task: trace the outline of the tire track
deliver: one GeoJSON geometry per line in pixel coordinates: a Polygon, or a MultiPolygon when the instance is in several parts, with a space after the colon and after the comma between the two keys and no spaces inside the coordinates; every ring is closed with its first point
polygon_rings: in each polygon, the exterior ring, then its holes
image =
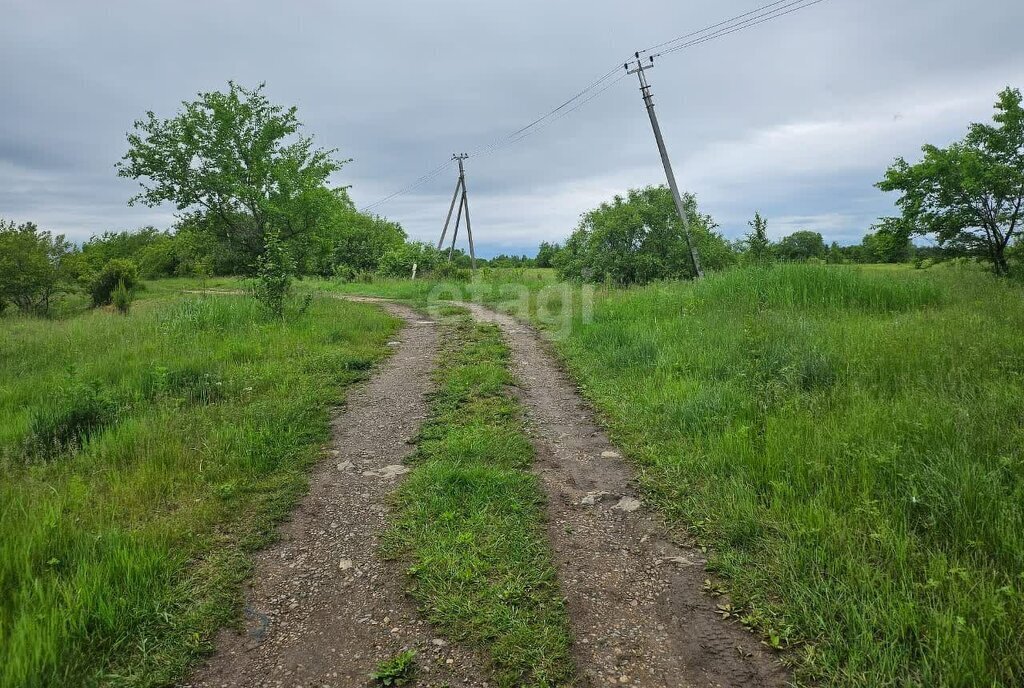
{"type": "Polygon", "coordinates": [[[535,330],[509,316],[467,302],[476,319],[500,325],[512,350],[513,368],[532,427],[537,456],[535,467],[548,496],[548,531],[575,638],[574,655],[584,686],[630,685],[657,688],[674,686],[782,686],[789,676],[777,659],[751,634],[738,625],[724,622],[717,614],[714,601],[701,591],[706,574],[701,552],[674,542],[661,518],[644,507],[634,487],[634,473],[597,423],[594,415],[535,330]]]}
{"type": "Polygon", "coordinates": [[[381,560],[377,541],[387,522],[388,499],[405,468],[403,461],[412,451],[411,443],[427,413],[426,399],[438,352],[436,325],[405,306],[387,303],[381,306],[407,321],[391,357],[377,369],[368,382],[351,389],[344,408],[332,419],[332,454],[313,468],[309,492],[279,531],[280,540],[256,556],[255,568],[246,597],[246,630],[242,633],[222,631],[217,642],[217,652],[184,684],[190,686],[362,686],[378,663],[409,647],[418,649],[419,686],[486,685],[486,674],[477,655],[440,639],[420,617],[412,601],[404,594],[405,582],[401,564],[381,560]]]}

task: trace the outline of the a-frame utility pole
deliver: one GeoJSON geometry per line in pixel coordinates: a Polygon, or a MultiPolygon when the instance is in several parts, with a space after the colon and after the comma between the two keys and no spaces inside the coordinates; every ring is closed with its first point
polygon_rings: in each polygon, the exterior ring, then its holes
{"type": "Polygon", "coordinates": [[[695,275],[698,279],[704,276],[700,262],[698,250],[691,235],[689,220],[680,195],[654,108],[653,98],[646,78],[645,71],[654,67],[654,56],[650,56],[647,62],[641,61],[639,53],[635,53],[635,62],[624,64],[627,74],[637,74],[643,99],[648,112],[667,178],[676,208],[682,223],[684,235],[688,246],[695,275]]]}
{"type": "Polygon", "coordinates": [[[453,154],[452,159],[457,161],[459,166],[459,176],[441,236],[437,245],[438,251],[442,248],[456,202],[459,201],[459,209],[457,215],[451,243],[448,254],[449,263],[452,258],[461,218],[464,212],[470,253],[472,270],[476,269],[475,254],[468,204],[468,198],[465,179],[465,174],[463,161],[469,157],[466,153],[453,154]]]}

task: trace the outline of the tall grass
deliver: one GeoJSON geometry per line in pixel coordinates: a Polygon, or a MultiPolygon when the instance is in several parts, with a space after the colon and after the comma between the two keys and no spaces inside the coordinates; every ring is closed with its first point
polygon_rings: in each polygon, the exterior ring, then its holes
{"type": "Polygon", "coordinates": [[[328,434],[328,408],[340,400],[344,386],[361,377],[384,350],[398,323],[375,308],[328,299],[315,301],[307,313],[270,322],[249,298],[170,296],[155,289],[125,317],[100,310],[59,322],[12,318],[0,321],[0,684],[20,688],[61,685],[163,685],[175,681],[197,654],[207,650],[216,628],[237,618],[241,582],[248,570],[248,553],[266,540],[305,486],[305,472],[328,434]]]}
{"type": "Polygon", "coordinates": [[[573,372],[607,418],[615,437],[640,465],[649,497],[713,548],[712,566],[726,578],[750,623],[770,632],[779,644],[792,646],[801,678],[836,685],[1018,685],[1024,682],[1024,303],[1022,289],[974,273],[872,273],[844,268],[791,265],[718,274],[696,284],[669,284],[607,294],[597,302],[592,323],[579,322],[558,346],[573,372]]]}

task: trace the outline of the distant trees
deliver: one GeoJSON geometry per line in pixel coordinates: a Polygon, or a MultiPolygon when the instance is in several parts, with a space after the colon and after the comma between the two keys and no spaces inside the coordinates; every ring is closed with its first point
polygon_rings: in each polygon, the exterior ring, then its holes
{"type": "Polygon", "coordinates": [[[265,251],[267,232],[272,232],[286,243],[307,241],[337,197],[326,188],[327,178],[345,163],[333,157],[335,151],[315,148],[312,139],[298,135],[301,125],[296,116],[296,109],[271,104],[263,93],[263,84],[251,91],[229,81],[229,91],[202,93],[171,119],[159,119],[152,111],[136,123],[128,137],[129,149],[117,166],[119,176],[139,180],[142,191],[130,201],[154,207],[169,202],[189,217],[194,230],[207,231],[234,254],[238,271],[252,274],[259,256],[265,251]]]}
{"type": "MultiPolygon", "coordinates": [[[[640,189],[633,189],[586,213],[555,259],[555,264],[562,278],[595,281],[609,280],[620,285],[640,284],[659,279],[688,279],[694,277],[686,240],[669,190],[665,187],[650,186],[640,189]]],[[[704,267],[712,271],[734,262],[735,256],[726,241],[713,230],[717,227],[710,216],[699,214],[695,197],[685,193],[684,205],[689,216],[692,236],[697,243],[704,267]]]]}
{"type": "Polygon", "coordinates": [[[554,267],[554,263],[561,248],[557,243],[551,243],[543,240],[540,245],[535,260],[535,266],[539,268],[550,268],[554,267]]]}
{"type": "Polygon", "coordinates": [[[989,262],[997,275],[1008,275],[1007,249],[1019,234],[1024,208],[1024,112],[1020,90],[1008,87],[999,94],[995,107],[994,124],[972,123],[965,138],[944,148],[926,145],[922,148],[924,155],[920,162],[912,164],[898,157],[877,185],[881,190],[900,193],[897,203],[903,215],[899,218],[914,235],[935,235],[940,246],[948,247],[961,254],[980,257],[989,262]]]}
{"type": "Polygon", "coordinates": [[[790,261],[806,261],[810,259],[824,259],[827,251],[823,238],[820,233],[808,230],[800,230],[782,238],[775,248],[776,253],[780,259],[790,261]]]}
{"type": "Polygon", "coordinates": [[[0,219],[0,313],[11,303],[23,312],[48,313],[54,295],[71,287],[73,280],[67,259],[71,252],[71,244],[61,235],[54,235],[50,232],[41,230],[31,222],[20,224],[0,219]]]}

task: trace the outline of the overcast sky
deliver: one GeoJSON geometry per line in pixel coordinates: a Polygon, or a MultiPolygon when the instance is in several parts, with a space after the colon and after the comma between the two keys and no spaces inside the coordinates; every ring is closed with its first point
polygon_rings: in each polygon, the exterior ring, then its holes
{"type": "MultiPolygon", "coordinates": [[[[50,0],[0,0],[0,218],[35,221],[79,241],[101,231],[172,225],[173,209],[128,208],[135,183],[116,177],[113,166],[125,151],[125,133],[147,109],[167,117],[199,91],[224,88],[229,78],[250,86],[265,80],[271,100],[299,107],[299,117],[320,144],[353,159],[336,177],[361,207],[399,189],[459,151],[472,150],[529,123],[620,63],[631,52],[753,9],[767,0],[575,0],[348,2],[343,1],[65,2],[50,0]]],[[[895,155],[916,156],[923,142],[942,144],[962,135],[968,122],[989,119],[997,91],[1007,85],[1024,87],[1024,1],[1007,0],[830,0],[771,22],[663,57],[650,75],[657,109],[679,181],[731,238],[741,236],[756,209],[769,218],[769,234],[776,237],[806,227],[842,243],[857,242],[876,217],[892,212],[892,199],[872,187],[895,155]]],[[[574,228],[580,213],[629,188],[665,180],[635,79],[630,77],[537,134],[493,154],[466,161],[474,234],[479,253],[531,252],[541,240],[561,240],[574,228]]],[[[429,183],[378,208],[415,238],[436,240],[456,178],[451,168],[429,183]]]]}

